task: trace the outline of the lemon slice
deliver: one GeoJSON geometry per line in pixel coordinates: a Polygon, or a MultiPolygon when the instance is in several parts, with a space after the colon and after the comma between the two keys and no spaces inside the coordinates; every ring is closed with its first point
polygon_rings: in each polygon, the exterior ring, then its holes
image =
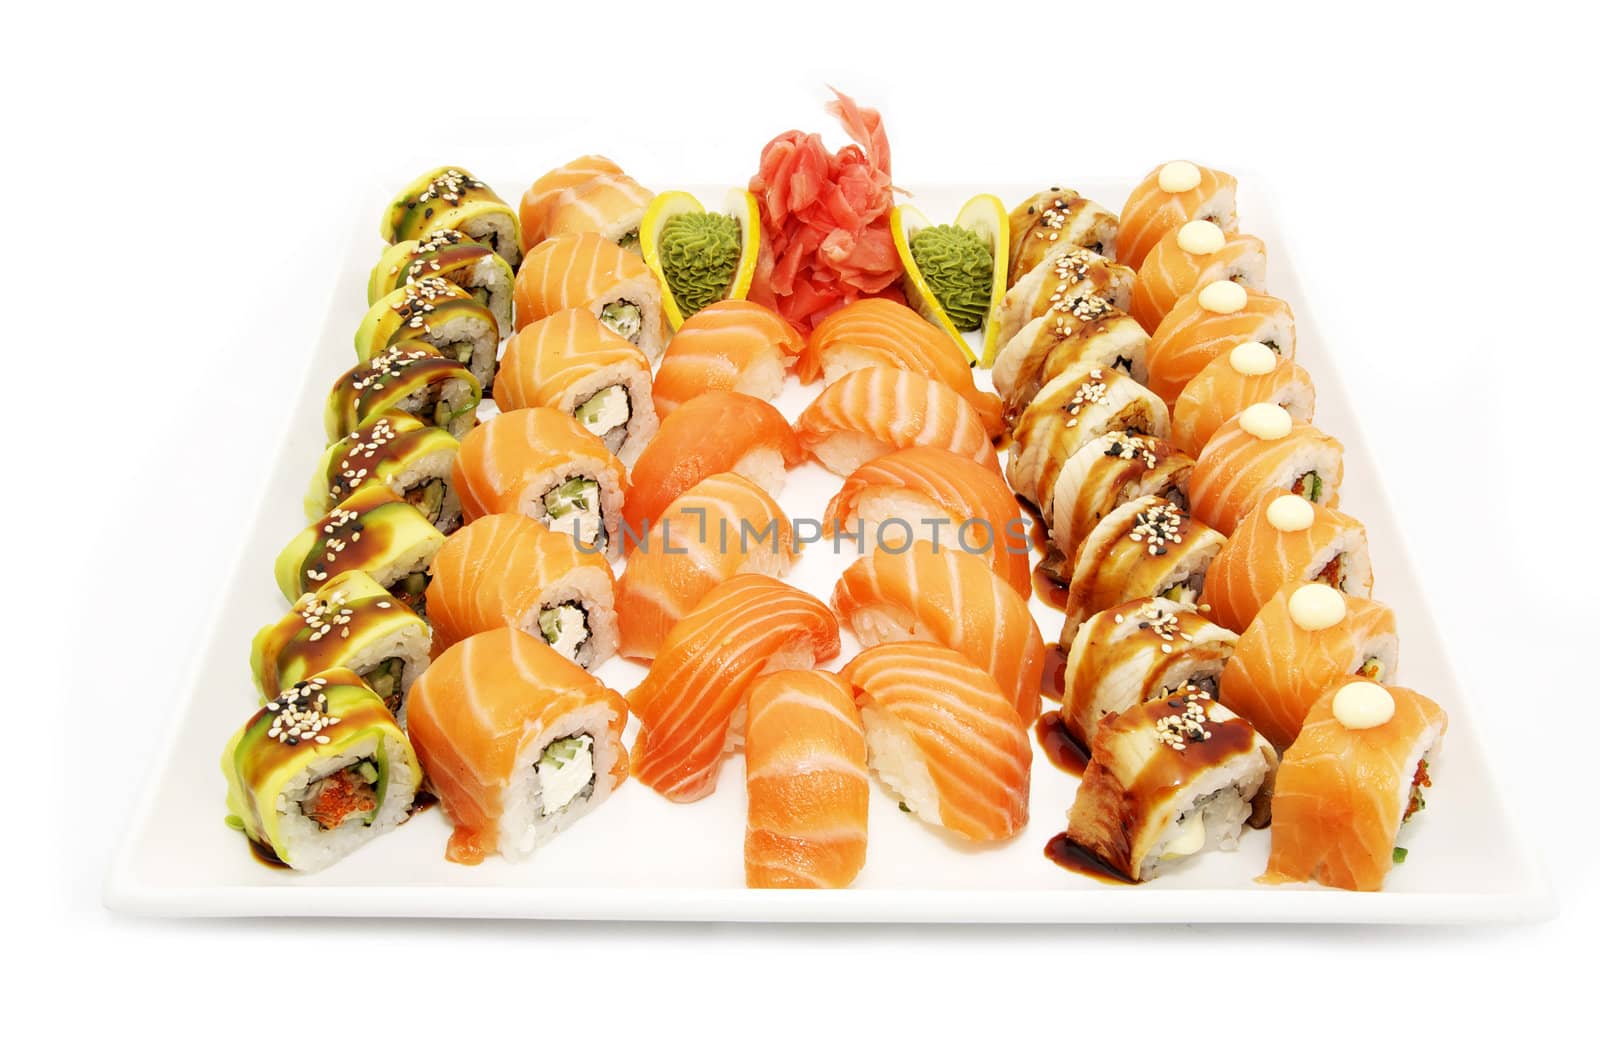
{"type": "Polygon", "coordinates": [[[959,211],[954,224],[977,235],[989,249],[993,262],[989,307],[983,318],[979,350],[975,353],[969,338],[957,329],[928,285],[912,254],[911,241],[920,230],[932,224],[921,211],[910,205],[896,205],[890,216],[891,235],[905,270],[907,299],[913,308],[955,338],[967,352],[969,364],[990,367],[996,355],[1000,305],[1005,293],[1006,270],[1009,259],[1009,221],[1004,205],[996,196],[981,193],[969,200],[959,211]]]}
{"type": "MultiPolygon", "coordinates": [[[[660,234],[670,218],[689,213],[707,213],[706,209],[694,195],[683,191],[667,191],[656,196],[645,211],[639,228],[640,249],[646,263],[657,278],[662,293],[663,307],[671,328],[675,331],[683,326],[684,317],[661,265],[660,234]]],[[[725,298],[742,298],[748,293],[753,279],[759,250],[761,229],[757,201],[748,190],[736,188],[729,190],[723,212],[732,217],[740,228],[740,254],[725,298]]]]}

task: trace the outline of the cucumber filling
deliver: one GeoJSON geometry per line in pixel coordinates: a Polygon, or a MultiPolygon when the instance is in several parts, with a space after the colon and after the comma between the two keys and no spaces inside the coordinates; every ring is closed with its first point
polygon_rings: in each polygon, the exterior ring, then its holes
{"type": "Polygon", "coordinates": [[[599,390],[577,406],[574,411],[575,418],[586,428],[598,436],[605,437],[610,433],[627,425],[631,417],[631,403],[627,388],[622,384],[615,384],[599,390]]]}
{"type": "Polygon", "coordinates": [[[1160,592],[1160,597],[1182,604],[1197,604],[1200,593],[1200,582],[1203,577],[1196,575],[1182,582],[1173,585],[1160,592]]]}
{"type": "Polygon", "coordinates": [[[633,342],[637,340],[642,330],[642,312],[638,306],[626,300],[618,300],[607,304],[603,307],[599,316],[600,322],[610,328],[628,341],[633,342]]]}
{"type": "Polygon", "coordinates": [[[598,484],[596,480],[574,476],[545,494],[543,499],[548,525],[567,524],[571,526],[574,536],[582,543],[590,545],[604,543],[604,532],[601,520],[598,484]]]}
{"type": "Polygon", "coordinates": [[[592,736],[581,734],[552,742],[547,746],[536,765],[536,772],[541,794],[542,815],[547,817],[563,811],[576,799],[592,795],[595,779],[592,736]]]}
{"type": "Polygon", "coordinates": [[[569,659],[575,660],[578,653],[586,643],[590,634],[587,612],[575,602],[566,602],[540,611],[538,622],[540,631],[547,644],[569,659]]]}
{"type": "Polygon", "coordinates": [[[622,249],[635,253],[639,253],[640,249],[640,239],[638,230],[634,229],[622,235],[617,242],[622,249]]]}
{"type": "Polygon", "coordinates": [[[418,509],[429,522],[437,525],[443,513],[447,487],[441,479],[431,478],[414,485],[406,491],[404,498],[407,503],[418,509]]]}
{"type": "Polygon", "coordinates": [[[1382,661],[1374,656],[1365,660],[1357,670],[1356,674],[1376,682],[1382,682],[1384,678],[1384,666],[1382,661]]]}
{"type": "Polygon", "coordinates": [[[453,358],[463,365],[470,364],[474,354],[474,344],[469,341],[458,341],[443,345],[441,349],[446,356],[453,358]]]}
{"type": "Polygon", "coordinates": [[[361,816],[370,821],[378,806],[377,787],[380,776],[379,766],[374,758],[366,757],[312,782],[300,804],[302,813],[324,830],[335,830],[353,816],[361,816]]]}
{"type": "Polygon", "coordinates": [[[1431,786],[1431,780],[1428,773],[1428,762],[1424,757],[1419,763],[1413,780],[1408,803],[1402,822],[1408,821],[1416,813],[1426,808],[1426,802],[1422,790],[1431,786]]]}
{"type": "Polygon", "coordinates": [[[392,713],[398,713],[403,693],[402,683],[405,663],[401,658],[391,657],[385,659],[372,669],[361,676],[362,680],[381,698],[392,713]]]}
{"type": "Polygon", "coordinates": [[[1304,498],[1308,501],[1315,503],[1320,501],[1324,490],[1324,482],[1318,473],[1312,471],[1304,474],[1297,479],[1292,489],[1292,493],[1304,498]]]}
{"type": "Polygon", "coordinates": [[[386,588],[390,594],[420,617],[425,617],[425,596],[428,580],[426,573],[415,573],[402,577],[386,588]]]}

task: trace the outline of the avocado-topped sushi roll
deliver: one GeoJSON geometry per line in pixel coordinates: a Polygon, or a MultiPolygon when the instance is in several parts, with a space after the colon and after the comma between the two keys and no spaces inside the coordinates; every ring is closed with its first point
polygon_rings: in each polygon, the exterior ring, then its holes
{"type": "Polygon", "coordinates": [[[366,571],[378,584],[419,615],[423,615],[429,565],[445,538],[417,509],[382,484],[372,484],[359,489],[300,533],[280,553],[275,564],[275,580],[286,601],[293,603],[307,592],[317,590],[343,571],[366,571]]]}
{"type": "Polygon", "coordinates": [[[230,822],[295,870],[310,872],[323,869],[407,819],[423,773],[412,745],[380,698],[351,671],[337,667],[291,685],[261,709],[227,742],[220,765],[227,782],[230,822]]]}
{"type": "Polygon", "coordinates": [[[1095,854],[1110,867],[1133,881],[1149,880],[1205,849],[1235,850],[1244,825],[1265,826],[1271,815],[1270,801],[1278,760],[1273,748],[1244,721],[1197,687],[1190,686],[1103,719],[1094,736],[1090,759],[1069,814],[1068,839],[1095,854]]]}
{"type": "Polygon", "coordinates": [[[318,589],[302,595],[283,618],[260,629],[252,643],[250,664],[255,684],[262,697],[269,698],[315,674],[337,667],[352,670],[379,696],[390,711],[400,718],[403,694],[428,665],[431,639],[429,630],[419,617],[362,571],[347,571],[333,577],[318,589]]]}
{"type": "Polygon", "coordinates": [[[1049,258],[1080,248],[1108,258],[1113,257],[1118,231],[1118,217],[1108,209],[1069,188],[1054,186],[1027,198],[1011,212],[1009,219],[1009,284],[1015,285],[1020,278],[1049,258]]]}
{"type": "Polygon", "coordinates": [[[405,285],[388,293],[371,305],[357,330],[354,343],[359,361],[369,362],[390,347],[407,340],[422,340],[443,354],[470,369],[484,391],[492,385],[501,333],[493,312],[457,285],[436,276],[405,285]]]}
{"type": "Polygon", "coordinates": [[[324,452],[305,499],[306,518],[314,518],[343,503],[365,486],[379,484],[389,488],[418,510],[438,530],[447,535],[461,524],[461,504],[452,485],[453,463],[460,445],[454,436],[442,429],[431,427],[405,413],[394,412],[381,416],[334,443],[324,452]]]}
{"type": "Polygon", "coordinates": [[[392,244],[408,240],[420,240],[440,230],[453,229],[488,247],[515,269],[521,260],[518,215],[485,183],[463,168],[445,166],[429,171],[410,183],[389,206],[379,229],[384,242],[392,244]]]}
{"type": "Polygon", "coordinates": [[[457,230],[445,228],[422,239],[402,241],[387,248],[369,275],[368,297],[369,305],[392,291],[428,278],[440,278],[455,284],[491,310],[503,335],[510,332],[512,321],[512,296],[514,273],[510,265],[494,251],[457,230]]]}
{"type": "Polygon", "coordinates": [[[395,342],[366,362],[360,363],[341,376],[330,391],[324,418],[330,444],[366,426],[386,413],[401,412],[448,431],[459,439],[476,423],[476,413],[483,389],[469,368],[420,339],[395,342]]]}

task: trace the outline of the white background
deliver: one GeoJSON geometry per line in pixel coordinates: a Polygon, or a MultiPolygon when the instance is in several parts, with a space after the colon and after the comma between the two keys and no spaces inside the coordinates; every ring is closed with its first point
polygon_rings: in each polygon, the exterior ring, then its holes
{"type": "Polygon", "coordinates": [[[504,1037],[507,1059],[573,1053],[858,1058],[874,1047],[946,1059],[1029,1042],[1049,1053],[1407,1054],[1493,1049],[1529,1052],[1591,1023],[1596,916],[1591,771],[1595,712],[1593,603],[1596,199],[1594,37],[1540,4],[1424,15],[1402,6],[1000,4],[873,13],[866,5],[692,6],[530,3],[272,7],[245,21],[220,4],[188,12],[48,4],[7,16],[3,85],[7,104],[6,364],[22,426],[9,445],[22,481],[10,497],[3,715],[10,829],[4,843],[6,993],[0,1038],[48,1038],[44,1059],[87,1047],[218,1058],[290,1052],[342,1021],[334,1053],[470,1054],[504,1037]],[[792,127],[841,136],[821,109],[826,81],[885,111],[897,178],[928,182],[1070,181],[1074,174],[1137,176],[1167,157],[1191,156],[1268,181],[1317,321],[1365,415],[1365,426],[1512,805],[1551,869],[1563,907],[1556,922],[1491,930],[1258,928],[828,928],[357,923],[169,923],[113,917],[99,906],[101,877],[255,495],[326,300],[340,239],[375,176],[520,151],[528,178],[585,150],[611,154],[652,187],[747,179],[767,138],[792,127]]]}

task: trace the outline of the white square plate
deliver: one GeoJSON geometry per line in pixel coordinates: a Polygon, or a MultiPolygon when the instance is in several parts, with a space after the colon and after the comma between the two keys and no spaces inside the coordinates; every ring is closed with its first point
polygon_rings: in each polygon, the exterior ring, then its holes
{"type": "MultiPolygon", "coordinates": [[[[211,634],[106,888],[106,903],[116,910],[173,916],[366,916],[924,922],[1474,922],[1538,918],[1554,908],[1548,883],[1512,825],[1426,605],[1331,353],[1320,344],[1313,313],[1287,260],[1293,256],[1255,181],[1245,180],[1241,223],[1269,246],[1271,289],[1296,309],[1300,358],[1317,384],[1316,422],[1347,444],[1342,505],[1369,529],[1378,597],[1397,609],[1401,642],[1399,681],[1433,696],[1451,713],[1448,735],[1431,768],[1435,782],[1427,809],[1401,835],[1411,859],[1391,873],[1381,894],[1356,894],[1318,887],[1263,887],[1252,880],[1266,865],[1267,833],[1249,831],[1236,853],[1208,853],[1144,886],[1113,886],[1060,869],[1042,855],[1046,842],[1063,827],[1077,782],[1036,752],[1028,829],[1004,845],[979,847],[952,842],[900,811],[888,791],[873,787],[867,866],[849,890],[829,892],[744,890],[742,856],[745,805],[741,757],[729,758],[714,795],[693,805],[675,805],[635,782],[521,865],[493,857],[477,868],[451,864],[442,857],[449,826],[437,806],[315,876],[272,870],[252,859],[241,835],[225,826],[220,754],[226,739],[257,706],[246,663],[253,632],[287,610],[271,578],[275,553],[304,525],[300,500],[324,443],[322,411],[328,387],[352,362],[351,338],[364,311],[367,274],[382,248],[374,236],[352,236],[330,316],[316,345],[258,514],[222,598],[211,634]]],[[[840,481],[816,464],[794,468],[779,500],[789,517],[818,517],[840,481]]],[[[825,600],[854,553],[824,542],[811,545],[789,581],[825,600]]],[[[929,186],[916,189],[915,203],[936,222],[949,220],[974,189],[929,186]]],[[[643,667],[615,658],[597,674],[624,694],[644,675],[643,667]]],[[[1082,184],[1079,190],[1113,207],[1122,204],[1129,182],[1082,184]]],[[[792,419],[816,392],[791,380],[778,405],[792,419]]],[[[1036,599],[1032,609],[1048,641],[1060,632],[1062,615],[1036,599]]],[[[358,232],[374,234],[384,192],[377,192],[358,232]]],[[[1014,204],[1036,189],[988,188],[1014,204]]],[[[723,188],[693,188],[708,205],[722,202],[723,188]]],[[[846,629],[839,666],[858,649],[846,629]]],[[[520,183],[494,185],[514,204],[520,183]]]]}

